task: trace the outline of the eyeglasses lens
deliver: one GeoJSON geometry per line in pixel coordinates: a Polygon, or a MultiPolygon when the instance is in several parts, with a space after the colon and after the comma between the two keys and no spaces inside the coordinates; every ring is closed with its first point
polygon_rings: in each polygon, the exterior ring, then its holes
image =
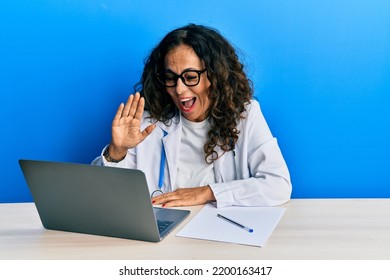
{"type": "Polygon", "coordinates": [[[167,72],[160,75],[160,78],[163,83],[166,87],[174,87],[178,84],[177,83],[178,78],[180,78],[185,85],[188,86],[195,86],[199,83],[200,73],[199,73],[195,71],[187,71],[179,75],[177,75],[173,73],[167,72]]]}

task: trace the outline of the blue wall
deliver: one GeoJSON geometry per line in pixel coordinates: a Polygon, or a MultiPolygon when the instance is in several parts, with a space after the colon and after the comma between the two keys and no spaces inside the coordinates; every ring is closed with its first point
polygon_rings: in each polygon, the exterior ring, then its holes
{"type": "Polygon", "coordinates": [[[133,85],[138,82],[144,59],[152,47],[171,29],[192,22],[209,25],[218,29],[237,46],[250,78],[254,81],[255,90],[272,131],[278,139],[290,169],[294,186],[293,197],[299,198],[334,197],[390,197],[390,181],[387,175],[390,163],[390,0],[358,0],[344,1],[316,0],[267,1],[197,0],[194,5],[186,1],[119,0],[115,1],[1,0],[0,5],[0,107],[1,135],[0,202],[31,201],[31,197],[18,166],[18,159],[23,158],[89,163],[110,139],[110,123],[117,107],[133,90],[133,85]]]}

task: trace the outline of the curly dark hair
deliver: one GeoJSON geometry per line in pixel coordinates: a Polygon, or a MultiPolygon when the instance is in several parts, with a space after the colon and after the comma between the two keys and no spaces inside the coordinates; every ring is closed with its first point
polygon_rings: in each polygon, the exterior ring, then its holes
{"type": "Polygon", "coordinates": [[[185,45],[191,47],[199,58],[203,61],[207,72],[207,76],[211,84],[209,92],[210,107],[207,113],[211,127],[207,136],[207,142],[204,146],[205,162],[211,163],[220,157],[215,149],[217,145],[225,152],[233,150],[238,139],[237,125],[244,116],[245,106],[251,99],[253,95],[252,83],[247,77],[243,70],[244,66],[239,60],[234,48],[217,30],[200,25],[190,24],[169,32],[151,52],[146,60],[141,80],[138,86],[142,86],[140,93],[145,99],[145,108],[150,114],[151,118],[169,125],[178,110],[164,86],[157,78],[157,74],[165,70],[164,60],[167,53],[180,45],[185,45]]]}

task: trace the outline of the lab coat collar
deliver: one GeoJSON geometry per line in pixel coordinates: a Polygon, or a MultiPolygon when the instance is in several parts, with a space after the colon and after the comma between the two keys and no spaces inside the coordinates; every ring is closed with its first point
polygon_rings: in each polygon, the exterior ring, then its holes
{"type": "Polygon", "coordinates": [[[181,130],[182,125],[180,121],[180,117],[181,116],[177,115],[171,120],[169,125],[167,125],[162,122],[158,122],[157,125],[161,130],[166,132],[166,135],[162,138],[162,142],[164,146],[166,157],[167,166],[166,173],[169,176],[165,176],[164,181],[168,179],[170,180],[169,184],[165,183],[163,185],[170,185],[172,189],[168,191],[172,191],[175,185],[176,178],[177,174],[177,167],[178,157],[180,150],[180,145],[182,134],[182,128],[181,130]]]}
{"type": "Polygon", "coordinates": [[[157,126],[161,128],[161,129],[169,134],[176,130],[180,128],[181,129],[180,115],[178,114],[176,114],[166,125],[165,123],[160,121],[156,123],[157,126]]]}

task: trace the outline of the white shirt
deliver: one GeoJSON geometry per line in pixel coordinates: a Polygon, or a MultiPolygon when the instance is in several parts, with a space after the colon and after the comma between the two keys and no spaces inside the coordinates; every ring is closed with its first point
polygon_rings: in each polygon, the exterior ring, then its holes
{"type": "Polygon", "coordinates": [[[207,140],[207,133],[210,129],[210,125],[207,119],[201,122],[192,122],[180,115],[180,119],[182,123],[182,134],[180,147],[180,151],[178,157],[178,162],[176,182],[174,188],[174,189],[188,187],[204,186],[215,182],[214,169],[214,165],[206,163],[205,159],[204,146],[207,140]]]}

